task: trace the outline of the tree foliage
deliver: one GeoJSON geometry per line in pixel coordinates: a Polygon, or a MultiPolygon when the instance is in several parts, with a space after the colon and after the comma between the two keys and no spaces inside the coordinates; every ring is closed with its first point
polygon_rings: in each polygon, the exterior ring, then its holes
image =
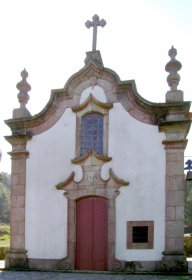
{"type": "Polygon", "coordinates": [[[7,223],[9,222],[10,206],[10,175],[4,172],[1,173],[0,191],[0,223],[7,223]]]}
{"type": "Polygon", "coordinates": [[[191,226],[192,224],[192,181],[186,181],[185,184],[185,225],[187,226],[191,226]]]}
{"type": "Polygon", "coordinates": [[[1,172],[1,181],[4,186],[10,189],[11,185],[11,175],[5,172],[1,172]]]}

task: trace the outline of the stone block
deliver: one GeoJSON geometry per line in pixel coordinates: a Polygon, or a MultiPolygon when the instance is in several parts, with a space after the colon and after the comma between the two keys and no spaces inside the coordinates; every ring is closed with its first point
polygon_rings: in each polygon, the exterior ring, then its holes
{"type": "Polygon", "coordinates": [[[167,190],[184,190],[184,175],[182,174],[183,175],[167,176],[167,190]]]}
{"type": "Polygon", "coordinates": [[[182,252],[183,252],[184,248],[184,237],[180,237],[182,238],[176,238],[175,241],[175,246],[177,251],[182,252]]]}
{"type": "Polygon", "coordinates": [[[116,218],[115,213],[115,209],[113,208],[109,208],[108,213],[109,224],[110,223],[115,223],[116,218]]]}
{"type": "Polygon", "coordinates": [[[109,262],[110,261],[114,260],[115,256],[115,239],[108,241],[108,264],[109,262]]]}
{"type": "MultiPolygon", "coordinates": [[[[170,91],[167,91],[166,96],[166,102],[172,102],[170,103],[175,102],[183,102],[183,91],[179,90],[174,90],[170,91]]],[[[177,119],[178,118],[174,119],[177,120],[177,119]]]]}
{"type": "Polygon", "coordinates": [[[71,208],[73,209],[75,206],[75,202],[74,201],[69,199],[68,201],[67,199],[68,205],[68,209],[71,208]]]}
{"type": "Polygon", "coordinates": [[[165,243],[165,245],[166,251],[171,252],[175,252],[176,250],[175,238],[166,238],[165,243]]]}
{"type": "Polygon", "coordinates": [[[174,176],[183,175],[183,161],[179,161],[173,162],[175,161],[169,161],[171,162],[167,162],[167,167],[166,171],[168,175],[169,173],[169,176],[174,176]]]}
{"type": "Polygon", "coordinates": [[[11,207],[13,208],[17,207],[17,196],[16,195],[12,195],[11,198],[11,207]]]}
{"type": "Polygon", "coordinates": [[[108,223],[108,241],[111,242],[115,242],[115,234],[116,230],[115,225],[114,223],[110,223],[109,225],[108,223]]]}
{"type": "Polygon", "coordinates": [[[68,259],[72,261],[73,264],[75,264],[74,261],[75,247],[75,243],[74,242],[70,242],[69,240],[68,245],[68,259]]]}
{"type": "Polygon", "coordinates": [[[72,242],[71,243],[75,242],[76,238],[76,236],[74,228],[75,225],[73,224],[69,224],[68,222],[68,230],[70,234],[68,236],[68,242],[72,242]]]}
{"type": "Polygon", "coordinates": [[[18,224],[18,235],[23,235],[24,237],[25,233],[25,222],[23,221],[19,221],[18,224]]]}
{"type": "Polygon", "coordinates": [[[98,185],[98,181],[100,181],[100,177],[98,172],[96,171],[90,171],[85,173],[84,174],[84,179],[83,184],[86,185],[98,185]]]}
{"type": "Polygon", "coordinates": [[[157,270],[157,262],[155,261],[141,261],[137,262],[136,261],[132,262],[126,262],[125,267],[126,272],[132,273],[137,272],[156,272],[157,270]]]}
{"type": "Polygon", "coordinates": [[[25,208],[25,197],[23,196],[17,196],[16,205],[16,207],[21,208],[25,208]]]}
{"type": "Polygon", "coordinates": [[[22,249],[26,248],[25,247],[25,236],[23,235],[12,235],[11,243],[11,247],[19,250],[22,249]]]}
{"type": "Polygon", "coordinates": [[[166,252],[168,252],[173,254],[178,253],[183,254],[184,242],[184,238],[182,237],[178,238],[166,238],[166,252]]]}
{"type": "Polygon", "coordinates": [[[17,173],[24,172],[26,168],[26,160],[22,158],[17,158],[19,159],[13,159],[12,162],[13,169],[13,173],[17,173]]]}
{"type": "Polygon", "coordinates": [[[166,160],[167,164],[170,164],[171,161],[171,163],[177,161],[177,154],[174,152],[176,151],[172,152],[167,152],[166,155],[166,160]]]}
{"type": "Polygon", "coordinates": [[[107,193],[106,189],[102,188],[98,188],[97,190],[96,188],[96,195],[105,197],[109,197],[107,195],[107,193]]]}
{"type": "Polygon", "coordinates": [[[84,165],[83,170],[85,174],[91,172],[97,171],[97,174],[100,175],[101,166],[85,166],[84,165]]]}
{"type": "Polygon", "coordinates": [[[58,268],[58,261],[56,258],[55,260],[51,259],[30,259],[32,258],[28,259],[28,267],[29,269],[42,270],[57,270],[58,268]]]}
{"type": "Polygon", "coordinates": [[[167,207],[166,210],[166,219],[167,221],[171,220],[175,220],[176,216],[176,214],[175,207],[167,207]]]}
{"type": "Polygon", "coordinates": [[[166,273],[171,273],[178,272],[176,273],[186,272],[188,271],[188,267],[186,259],[184,255],[183,254],[179,255],[174,255],[168,254],[170,255],[165,255],[162,260],[160,266],[158,267],[158,271],[166,273]]]}
{"type": "Polygon", "coordinates": [[[21,184],[17,184],[19,185],[16,185],[17,192],[17,196],[25,196],[25,185],[21,184]]]}
{"type": "Polygon", "coordinates": [[[18,233],[18,222],[17,221],[13,221],[11,220],[10,230],[10,234],[13,235],[17,235],[18,233]]]}
{"type": "Polygon", "coordinates": [[[166,194],[166,203],[167,207],[176,206],[180,207],[183,206],[184,206],[184,192],[182,191],[168,191],[166,194]]]}
{"type": "Polygon", "coordinates": [[[5,268],[12,269],[10,268],[22,269],[26,269],[27,267],[27,259],[26,250],[22,250],[12,249],[7,252],[5,262],[5,268]]]}
{"type": "Polygon", "coordinates": [[[12,176],[12,185],[16,185],[25,186],[25,181],[26,179],[24,171],[23,173],[13,173],[12,176]]]}
{"type": "Polygon", "coordinates": [[[17,196],[17,185],[11,185],[11,196],[17,196]]]}
{"type": "Polygon", "coordinates": [[[26,118],[31,117],[31,115],[29,111],[28,112],[27,108],[23,107],[25,108],[17,108],[13,110],[13,119],[22,118],[26,118]]]}
{"type": "Polygon", "coordinates": [[[181,207],[176,207],[176,220],[182,220],[183,222],[184,218],[184,206],[179,206],[181,207]]]}
{"type": "Polygon", "coordinates": [[[75,223],[75,212],[73,208],[68,208],[68,223],[72,224],[75,223]]]}
{"type": "Polygon", "coordinates": [[[184,222],[182,221],[166,221],[166,237],[169,238],[179,238],[183,237],[184,231],[184,222]]]}
{"type": "Polygon", "coordinates": [[[10,217],[11,221],[24,221],[25,219],[25,209],[23,208],[12,208],[11,211],[10,217]]]}
{"type": "Polygon", "coordinates": [[[109,199],[108,202],[108,207],[111,208],[115,208],[116,207],[116,203],[114,199],[109,199]]]}
{"type": "Polygon", "coordinates": [[[83,163],[84,166],[91,166],[92,164],[92,158],[90,155],[83,163]]]}

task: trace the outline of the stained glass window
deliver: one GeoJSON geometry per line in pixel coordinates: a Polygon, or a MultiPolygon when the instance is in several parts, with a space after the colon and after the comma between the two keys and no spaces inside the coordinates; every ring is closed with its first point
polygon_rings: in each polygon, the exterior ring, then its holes
{"type": "Polygon", "coordinates": [[[81,155],[85,155],[90,149],[93,149],[97,154],[102,155],[103,153],[103,115],[102,115],[98,113],[89,113],[82,117],[81,126],[81,155]]]}

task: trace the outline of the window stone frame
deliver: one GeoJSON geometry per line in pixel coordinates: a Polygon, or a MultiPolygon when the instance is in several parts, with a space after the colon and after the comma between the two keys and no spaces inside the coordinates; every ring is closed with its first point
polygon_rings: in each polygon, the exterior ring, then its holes
{"type": "Polygon", "coordinates": [[[76,113],[76,158],[81,157],[81,127],[82,117],[87,114],[92,113],[98,113],[102,115],[103,115],[103,156],[107,156],[108,154],[108,140],[109,120],[109,110],[113,107],[113,103],[103,103],[98,100],[91,94],[90,94],[88,98],[81,104],[77,106],[72,107],[72,111],[76,113]]]}
{"type": "Polygon", "coordinates": [[[127,249],[153,249],[154,247],[154,221],[128,221],[127,224],[127,249]],[[141,227],[143,226],[148,227],[148,242],[136,243],[133,242],[133,227],[141,227]]]}

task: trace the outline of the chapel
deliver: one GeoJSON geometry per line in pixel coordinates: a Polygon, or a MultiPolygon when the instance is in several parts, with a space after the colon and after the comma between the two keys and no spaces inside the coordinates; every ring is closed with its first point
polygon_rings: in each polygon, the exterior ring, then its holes
{"type": "Polygon", "coordinates": [[[130,272],[145,271],[186,271],[187,265],[183,250],[184,224],[184,153],[187,143],[187,137],[191,122],[187,117],[190,107],[190,102],[184,100],[183,92],[177,88],[180,78],[178,72],[181,68],[181,63],[176,60],[177,51],[173,46],[168,52],[170,59],[165,68],[168,73],[167,81],[170,88],[165,95],[165,103],[154,103],[144,99],[137,91],[134,80],[121,81],[116,72],[104,66],[100,51],[96,49],[97,26],[103,27],[107,23],[96,15],[85,26],[93,28],[93,43],[92,50],[86,53],[85,64],[79,71],[70,77],[63,88],[52,90],[48,103],[40,113],[32,116],[26,106],[29,98],[30,86],[27,81],[28,74],[25,68],[21,73],[22,80],[17,84],[20,107],[13,110],[13,117],[5,121],[13,133],[5,139],[13,146],[10,154],[12,163],[11,186],[11,212],[10,216],[11,232],[11,244],[6,256],[6,268],[67,270],[120,271],[130,272]]]}

